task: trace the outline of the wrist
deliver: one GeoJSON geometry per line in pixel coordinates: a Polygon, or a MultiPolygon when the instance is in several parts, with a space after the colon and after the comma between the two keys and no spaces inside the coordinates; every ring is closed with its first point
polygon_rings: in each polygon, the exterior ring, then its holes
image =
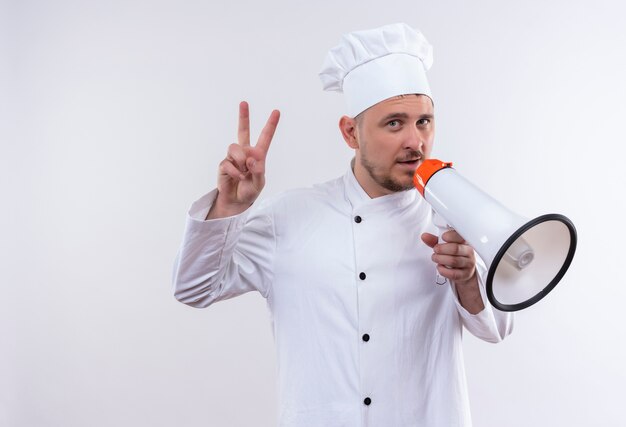
{"type": "Polygon", "coordinates": [[[218,196],[216,198],[207,215],[206,220],[213,219],[224,218],[239,215],[250,207],[253,203],[232,203],[226,202],[220,197],[218,192],[218,196]]]}
{"type": "Polygon", "coordinates": [[[456,281],[454,282],[458,299],[460,303],[466,310],[472,314],[477,314],[485,308],[480,291],[477,274],[475,271],[469,280],[465,281],[456,281]]]}

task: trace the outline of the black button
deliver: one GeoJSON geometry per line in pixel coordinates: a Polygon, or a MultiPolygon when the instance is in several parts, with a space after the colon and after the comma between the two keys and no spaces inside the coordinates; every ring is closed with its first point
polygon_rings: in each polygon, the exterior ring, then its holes
{"type": "Polygon", "coordinates": [[[362,219],[361,217],[357,215],[357,216],[354,217],[354,221],[357,223],[361,223],[362,219]]]}
{"type": "Polygon", "coordinates": [[[371,403],[371,399],[368,397],[367,396],[364,400],[364,404],[366,405],[370,405],[371,403]]]}
{"type": "Polygon", "coordinates": [[[363,272],[362,271],[359,275],[359,277],[361,280],[365,280],[366,276],[367,275],[363,272]]]}
{"type": "Polygon", "coordinates": [[[368,334],[364,334],[362,337],[363,341],[367,342],[368,340],[369,342],[370,336],[368,334]]]}

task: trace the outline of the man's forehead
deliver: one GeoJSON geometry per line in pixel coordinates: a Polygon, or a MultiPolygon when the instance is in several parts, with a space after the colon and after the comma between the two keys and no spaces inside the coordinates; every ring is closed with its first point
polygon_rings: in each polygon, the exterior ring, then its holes
{"type": "Polygon", "coordinates": [[[433,105],[432,101],[428,96],[419,94],[411,94],[407,95],[401,95],[392,97],[380,102],[369,108],[366,112],[370,113],[377,116],[382,116],[394,113],[409,115],[433,114],[433,105]]]}

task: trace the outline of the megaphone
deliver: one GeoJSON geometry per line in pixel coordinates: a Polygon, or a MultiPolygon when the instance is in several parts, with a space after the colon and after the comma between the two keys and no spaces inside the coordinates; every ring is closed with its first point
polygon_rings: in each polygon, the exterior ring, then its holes
{"type": "Polygon", "coordinates": [[[509,312],[524,309],[540,301],[558,284],[571,264],[576,249],[577,235],[573,223],[565,216],[558,214],[546,214],[530,220],[511,211],[463,177],[453,168],[451,163],[435,159],[426,159],[416,170],[413,177],[414,185],[430,205],[436,214],[442,217],[446,224],[455,229],[474,249],[485,263],[488,269],[486,284],[486,291],[490,302],[496,309],[509,312]]]}

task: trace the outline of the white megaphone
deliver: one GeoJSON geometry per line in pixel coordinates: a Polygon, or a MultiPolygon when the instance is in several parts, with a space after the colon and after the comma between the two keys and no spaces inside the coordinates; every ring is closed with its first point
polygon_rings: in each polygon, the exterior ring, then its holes
{"type": "Polygon", "coordinates": [[[427,159],[417,169],[413,177],[414,185],[437,214],[469,243],[484,261],[488,269],[486,289],[489,300],[494,307],[502,311],[517,311],[531,306],[547,295],[559,282],[570,265],[576,249],[577,235],[573,223],[565,216],[558,214],[548,214],[529,220],[512,212],[457,173],[452,164],[435,159],[427,159]]]}

